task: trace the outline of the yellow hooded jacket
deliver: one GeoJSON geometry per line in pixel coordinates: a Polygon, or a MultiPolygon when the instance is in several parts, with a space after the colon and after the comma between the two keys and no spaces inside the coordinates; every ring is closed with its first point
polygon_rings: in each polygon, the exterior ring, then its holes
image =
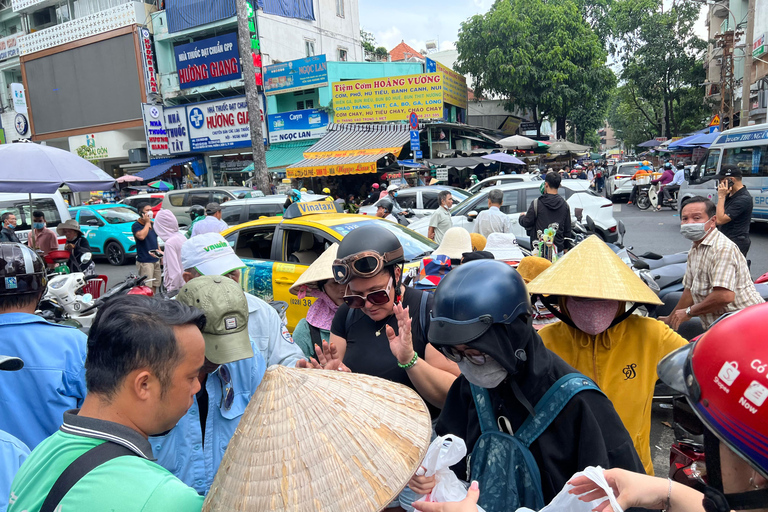
{"type": "Polygon", "coordinates": [[[538,331],[546,347],[554,352],[577,370],[595,381],[611,401],[629,433],[648,475],[654,475],[650,446],[651,408],[655,384],[658,378],[656,370],[658,362],[672,351],[689,343],[665,324],[657,320],[632,314],[617,325],[595,336],[587,334],[562,322],[548,325],[538,331]]]}

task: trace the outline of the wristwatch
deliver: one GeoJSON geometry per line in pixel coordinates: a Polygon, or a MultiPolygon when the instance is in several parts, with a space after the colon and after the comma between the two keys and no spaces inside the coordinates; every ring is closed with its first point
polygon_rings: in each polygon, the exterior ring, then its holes
{"type": "Polygon", "coordinates": [[[692,306],[688,306],[685,311],[686,315],[692,318],[696,315],[693,315],[691,310],[692,308],[692,306]]]}

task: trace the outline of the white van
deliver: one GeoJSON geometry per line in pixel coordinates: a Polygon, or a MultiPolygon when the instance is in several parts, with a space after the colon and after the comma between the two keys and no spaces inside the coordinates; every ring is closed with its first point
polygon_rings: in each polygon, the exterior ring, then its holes
{"type": "Polygon", "coordinates": [[[710,147],[704,162],[691,172],[686,172],[686,182],[682,185],[678,195],[679,206],[682,206],[686,199],[699,195],[717,202],[717,181],[713,177],[723,166],[734,165],[743,172],[743,182],[752,196],[754,203],[751,221],[768,222],[768,123],[756,125],[736,128],[723,132],[710,147]]]}
{"type": "MultiPolygon", "coordinates": [[[[0,193],[0,214],[7,212],[13,213],[17,219],[16,235],[22,243],[26,243],[28,235],[32,228],[32,221],[30,209],[30,195],[25,193],[0,193]]],[[[71,218],[67,206],[59,191],[53,194],[32,194],[32,211],[38,210],[44,213],[47,227],[55,231],[59,224],[71,218]]],[[[65,237],[59,235],[58,239],[61,250],[66,242],[65,237]]]]}

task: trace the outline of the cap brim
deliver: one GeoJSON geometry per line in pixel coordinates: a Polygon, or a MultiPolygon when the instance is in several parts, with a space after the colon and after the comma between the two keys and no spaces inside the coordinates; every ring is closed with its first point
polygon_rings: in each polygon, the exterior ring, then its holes
{"type": "Polygon", "coordinates": [[[0,371],[17,371],[22,369],[24,365],[23,360],[17,357],[4,356],[0,356],[0,371]]]}
{"type": "Polygon", "coordinates": [[[235,253],[231,253],[216,258],[207,262],[199,264],[195,267],[198,272],[203,275],[224,275],[235,270],[247,267],[245,264],[235,253]]]}
{"type": "Polygon", "coordinates": [[[240,332],[221,335],[207,333],[203,332],[203,336],[205,341],[205,356],[207,360],[215,364],[226,364],[241,360],[252,358],[254,354],[247,328],[240,332]]]}

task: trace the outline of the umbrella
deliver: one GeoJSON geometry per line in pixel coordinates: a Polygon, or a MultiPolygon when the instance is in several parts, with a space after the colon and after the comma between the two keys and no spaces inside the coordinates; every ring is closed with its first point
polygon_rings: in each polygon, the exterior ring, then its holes
{"type": "Polygon", "coordinates": [[[174,186],[170,183],[161,180],[157,180],[148,184],[149,187],[155,188],[162,191],[166,191],[173,190],[174,186]]]}
{"type": "Polygon", "coordinates": [[[118,183],[123,183],[132,182],[143,181],[143,178],[140,177],[135,175],[123,175],[116,179],[117,184],[118,183]]]}
{"type": "Polygon", "coordinates": [[[661,145],[661,142],[658,141],[654,139],[653,139],[637,144],[638,147],[651,148],[661,145]]]}
{"type": "Polygon", "coordinates": [[[694,136],[689,138],[685,144],[687,146],[700,146],[712,144],[722,134],[718,131],[715,131],[711,133],[702,134],[694,136]]]}
{"type": "Polygon", "coordinates": [[[507,137],[498,141],[498,144],[502,146],[506,149],[534,149],[539,147],[539,142],[535,140],[519,135],[515,135],[513,136],[507,137]]]}
{"type": "Polygon", "coordinates": [[[54,193],[63,185],[67,185],[74,192],[83,191],[106,190],[113,188],[115,179],[90,162],[73,153],[50,146],[46,146],[33,143],[0,144],[0,192],[23,193],[54,193]]]}
{"type": "Polygon", "coordinates": [[[521,165],[525,165],[525,162],[524,162],[512,155],[504,153],[492,153],[494,154],[485,155],[481,157],[481,158],[493,161],[521,165]]]}
{"type": "Polygon", "coordinates": [[[558,140],[549,144],[548,148],[549,152],[554,153],[576,153],[588,151],[590,148],[590,146],[579,145],[565,140],[558,140]]]}

